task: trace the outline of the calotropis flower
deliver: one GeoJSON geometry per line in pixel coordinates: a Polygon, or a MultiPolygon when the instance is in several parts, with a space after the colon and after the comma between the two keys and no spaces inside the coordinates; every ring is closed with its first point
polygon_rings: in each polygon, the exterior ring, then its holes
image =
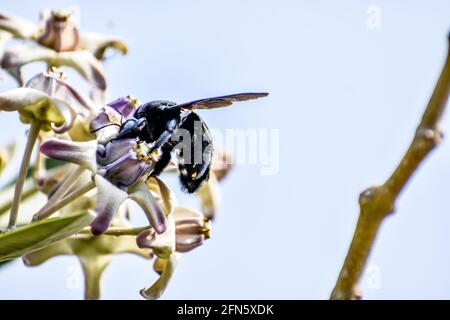
{"type": "MultiPolygon", "coordinates": [[[[153,256],[152,251],[146,248],[138,248],[136,242],[136,235],[145,228],[131,228],[128,222],[129,212],[128,206],[125,202],[120,208],[106,234],[99,236],[91,236],[91,229],[84,230],[78,235],[70,237],[50,246],[26,255],[23,259],[27,266],[35,266],[53,257],[61,255],[74,255],[78,257],[84,273],[85,281],[85,299],[100,299],[101,276],[114,255],[122,253],[134,253],[148,259],[153,256]]],[[[73,181],[72,190],[76,190],[77,186],[91,179],[88,170],[78,171],[75,164],[68,163],[46,172],[36,181],[41,191],[49,196],[49,202],[60,193],[60,189],[67,189],[67,181],[73,181]],[[78,177],[74,182],[74,177],[78,177]]],[[[93,190],[77,198],[58,210],[59,216],[66,216],[81,210],[95,210],[96,206],[97,192],[93,190]]],[[[148,187],[154,195],[155,199],[165,211],[170,212],[172,204],[170,199],[163,196],[161,190],[165,188],[159,184],[157,180],[152,179],[148,183],[148,187]]]]}
{"type": "Polygon", "coordinates": [[[147,230],[140,233],[136,239],[137,243],[140,248],[150,248],[156,256],[154,264],[154,269],[160,276],[156,282],[147,288],[141,290],[141,295],[147,299],[158,299],[164,292],[175,270],[179,257],[179,253],[184,253],[190,251],[203,244],[204,240],[209,238],[210,234],[209,222],[201,213],[192,209],[185,207],[176,207],[173,212],[168,218],[168,226],[166,231],[162,234],[158,234],[151,230],[147,230]]]}
{"type": "MultiPolygon", "coordinates": [[[[80,262],[84,274],[85,282],[85,299],[99,299],[101,292],[101,278],[104,270],[106,269],[114,255],[125,253],[132,253],[145,258],[150,259],[153,255],[150,249],[143,248],[139,248],[136,243],[136,236],[127,235],[115,236],[108,235],[96,236],[81,234],[63,240],[43,249],[28,254],[23,257],[24,263],[28,266],[37,266],[54,257],[66,255],[75,255],[80,262]]],[[[123,228],[129,227],[123,218],[114,223],[114,227],[123,228]]]]}
{"type": "Polygon", "coordinates": [[[30,123],[30,128],[19,174],[16,184],[15,194],[11,211],[9,228],[14,227],[17,217],[23,184],[25,180],[33,148],[41,130],[47,131],[52,130],[56,133],[64,133],[71,129],[78,115],[79,116],[87,119],[94,111],[95,107],[90,100],[84,97],[66,82],[65,82],[61,73],[50,71],[47,73],[42,73],[37,75],[28,81],[25,87],[13,89],[0,94],[0,111],[19,112],[21,122],[30,123]]]}
{"type": "MultiPolygon", "coordinates": [[[[26,40],[25,44],[5,50],[1,63],[1,67],[8,70],[20,83],[22,82],[20,68],[27,63],[41,61],[47,62],[51,66],[68,66],[74,68],[88,81],[97,88],[101,90],[106,90],[106,78],[100,60],[105,59],[105,51],[109,48],[113,48],[125,54],[128,46],[121,40],[116,38],[93,33],[79,33],[78,28],[72,18],[72,13],[68,10],[55,10],[50,12],[47,10],[42,13],[42,28],[26,20],[4,12],[0,12],[0,31],[8,33],[13,37],[26,40]]],[[[4,40],[0,42],[6,43],[7,35],[2,35],[4,40]]]]}
{"type": "Polygon", "coordinates": [[[97,109],[91,101],[65,81],[64,75],[58,72],[54,69],[50,69],[48,72],[39,74],[30,79],[24,87],[13,89],[0,94],[0,111],[18,111],[21,121],[25,123],[39,123],[40,128],[47,131],[52,130],[58,133],[63,133],[71,129],[78,114],[85,120],[97,109]]]}
{"type": "MultiPolygon", "coordinates": [[[[168,205],[161,209],[149,188],[157,184],[164,201],[174,201],[169,189],[157,178],[147,179],[148,174],[153,168],[157,155],[148,155],[146,143],[139,143],[134,139],[111,140],[120,128],[109,124],[114,123],[113,119],[121,113],[122,121],[126,120],[132,113],[127,113],[128,108],[135,108],[133,100],[125,98],[115,101],[106,107],[92,122],[93,129],[97,131],[99,139],[85,142],[77,142],[60,139],[50,139],[44,142],[41,147],[41,153],[50,158],[74,163],[93,173],[93,180],[69,194],[75,197],[97,187],[97,193],[96,218],[91,225],[93,234],[101,234],[109,227],[115,212],[126,199],[130,198],[139,204],[145,212],[150,224],[157,233],[163,233],[167,227],[166,215],[170,213],[171,209],[168,205]],[[102,131],[108,131],[110,135],[102,131]]],[[[45,218],[59,209],[61,205],[65,205],[71,198],[66,196],[57,204],[53,204],[43,209],[36,215],[36,219],[45,218]]]]}

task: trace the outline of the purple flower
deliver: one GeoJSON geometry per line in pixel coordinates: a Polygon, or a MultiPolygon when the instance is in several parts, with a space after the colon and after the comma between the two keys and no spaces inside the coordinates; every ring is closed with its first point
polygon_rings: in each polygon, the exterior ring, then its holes
{"type": "Polygon", "coordinates": [[[138,100],[130,96],[126,96],[128,97],[121,97],[107,104],[109,106],[121,114],[125,120],[126,120],[133,115],[136,110],[136,108],[139,104],[138,100]]]}
{"type": "MultiPolygon", "coordinates": [[[[170,192],[159,179],[154,178],[147,180],[148,175],[157,160],[157,155],[147,156],[148,146],[143,142],[138,142],[134,139],[110,140],[117,134],[119,127],[110,124],[118,122],[131,115],[136,106],[136,101],[128,98],[121,98],[106,106],[96,118],[91,122],[91,128],[97,131],[98,141],[77,142],[59,139],[50,139],[41,144],[41,153],[50,158],[74,163],[92,172],[97,191],[96,218],[91,225],[93,234],[101,234],[109,227],[113,217],[122,203],[129,198],[138,203],[146,214],[150,224],[157,233],[163,233],[166,229],[167,224],[166,215],[170,213],[172,209],[165,200],[172,199],[170,192]],[[163,210],[159,205],[153,194],[162,198],[163,210]],[[153,192],[156,183],[160,192],[153,192]]],[[[48,211],[44,211],[37,218],[48,215],[48,211]]]]}
{"type": "Polygon", "coordinates": [[[114,135],[116,135],[123,123],[131,117],[132,117],[139,104],[138,100],[130,96],[118,98],[104,106],[100,112],[90,123],[90,130],[96,133],[98,144],[106,144],[110,142],[114,135]]]}

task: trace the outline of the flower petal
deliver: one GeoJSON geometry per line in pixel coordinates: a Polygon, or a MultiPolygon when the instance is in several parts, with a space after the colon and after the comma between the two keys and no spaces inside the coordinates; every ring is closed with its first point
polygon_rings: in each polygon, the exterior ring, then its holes
{"type": "Polygon", "coordinates": [[[151,248],[156,255],[161,258],[166,259],[173,253],[175,252],[176,244],[176,233],[174,217],[171,215],[167,217],[167,229],[163,233],[159,234],[155,232],[152,229],[141,232],[137,237],[136,240],[138,247],[143,248],[151,248]]]}
{"type": "Polygon", "coordinates": [[[165,267],[158,280],[151,286],[140,291],[141,294],[144,298],[152,300],[158,299],[164,292],[171,278],[175,271],[178,260],[178,255],[175,253],[168,258],[166,264],[165,262],[165,267]]]}
{"type": "Polygon", "coordinates": [[[200,200],[203,213],[207,219],[214,219],[217,209],[220,204],[220,187],[218,182],[214,174],[211,174],[208,181],[202,185],[199,189],[198,193],[200,200]]]}
{"type": "Polygon", "coordinates": [[[129,187],[128,190],[130,198],[140,205],[140,206],[144,211],[150,224],[154,229],[157,233],[162,234],[166,232],[168,222],[164,213],[147,187],[144,182],[140,181],[135,184],[129,187]]]}
{"type": "MultiPolygon", "coordinates": [[[[12,112],[13,111],[22,111],[26,108],[31,109],[30,107],[36,106],[36,118],[42,114],[42,110],[37,108],[38,105],[48,103],[49,99],[49,96],[42,92],[34,89],[28,88],[16,88],[6,92],[0,93],[0,110],[12,112]]],[[[62,122],[62,116],[57,119],[51,119],[56,121],[62,122]]]]}
{"type": "Polygon", "coordinates": [[[65,102],[69,105],[80,115],[85,119],[91,116],[91,114],[97,110],[97,108],[92,101],[74,88],[67,82],[62,79],[62,73],[55,71],[51,71],[44,73],[40,73],[33,77],[27,82],[26,87],[32,88],[44,92],[49,96],[65,102]]]}
{"type": "Polygon", "coordinates": [[[104,166],[99,166],[97,172],[100,175],[104,177],[109,181],[115,186],[119,188],[124,189],[136,183],[136,181],[148,172],[150,168],[150,165],[144,161],[138,159],[136,154],[134,150],[128,150],[127,153],[116,160],[104,166]]]}
{"type": "Polygon", "coordinates": [[[114,215],[118,210],[120,206],[128,197],[127,193],[115,187],[108,181],[104,178],[98,175],[95,175],[95,181],[97,188],[98,193],[97,196],[96,210],[97,216],[94,220],[91,225],[92,234],[97,235],[102,234],[110,226],[112,219],[114,215]]]}
{"type": "Polygon", "coordinates": [[[110,48],[115,49],[123,54],[127,54],[128,50],[127,44],[123,41],[121,39],[104,35],[96,33],[91,33],[83,32],[80,36],[80,42],[79,44],[81,49],[89,50],[93,52],[97,59],[101,60],[105,59],[105,51],[110,48]]]}
{"type": "Polygon", "coordinates": [[[108,102],[108,106],[112,108],[121,114],[122,118],[123,116],[122,122],[128,119],[133,115],[137,108],[137,104],[138,104],[137,100],[131,97],[121,97],[109,103],[108,102]]]}
{"type": "Polygon", "coordinates": [[[57,139],[49,139],[42,144],[40,149],[41,153],[48,157],[52,159],[66,161],[77,164],[84,167],[89,170],[95,173],[97,168],[96,159],[96,150],[97,144],[95,140],[91,141],[81,142],[76,142],[67,140],[57,139]]]}
{"type": "Polygon", "coordinates": [[[137,144],[135,139],[122,139],[118,140],[112,141],[105,146],[101,145],[98,145],[97,150],[97,162],[102,165],[107,165],[117,160],[127,154],[131,150],[135,148],[137,144]]]}
{"type": "Polygon", "coordinates": [[[205,219],[202,213],[198,211],[188,207],[181,206],[177,206],[174,210],[173,214],[174,216],[175,222],[179,224],[182,224],[186,222],[191,223],[203,224],[204,219],[205,219]]]}
{"type": "Polygon", "coordinates": [[[77,115],[74,109],[73,109],[64,101],[57,99],[51,99],[52,102],[56,107],[61,115],[64,119],[64,121],[62,125],[61,126],[57,126],[52,123],[52,128],[55,133],[59,133],[60,134],[65,132],[72,128],[73,125],[75,121],[77,115]]]}
{"type": "Polygon", "coordinates": [[[185,253],[191,251],[196,248],[202,245],[204,241],[205,238],[201,235],[182,235],[178,236],[177,234],[176,247],[176,251],[181,253],[185,253]]]}
{"type": "Polygon", "coordinates": [[[0,110],[7,111],[19,111],[21,121],[28,123],[34,120],[38,120],[48,125],[53,124],[61,127],[55,127],[56,132],[61,133],[70,128],[73,124],[76,115],[72,109],[63,101],[56,99],[52,99],[47,95],[41,91],[30,88],[16,88],[0,94],[0,110]]]}
{"type": "Polygon", "coordinates": [[[28,39],[34,36],[37,32],[37,26],[33,23],[29,21],[11,14],[1,10],[0,15],[0,29],[8,32],[14,35],[14,37],[24,39],[28,39]]]}
{"type": "Polygon", "coordinates": [[[90,52],[86,51],[72,51],[68,52],[61,52],[56,55],[54,61],[53,60],[55,66],[68,66],[72,67],[78,71],[85,79],[93,85],[102,90],[105,90],[107,86],[106,77],[102,64],[90,52]]]}
{"type": "Polygon", "coordinates": [[[100,112],[90,123],[90,128],[91,132],[95,132],[97,137],[97,141],[101,144],[106,144],[119,132],[122,121],[121,116],[116,110],[106,105],[100,112]]]}
{"type": "Polygon", "coordinates": [[[147,186],[152,193],[154,198],[163,210],[166,216],[172,213],[174,209],[177,204],[176,198],[174,194],[167,186],[163,181],[156,177],[149,177],[146,181],[147,186]]]}
{"type": "Polygon", "coordinates": [[[219,182],[228,175],[233,166],[233,161],[230,154],[224,151],[220,150],[215,150],[213,155],[211,171],[215,176],[219,182]]]}
{"type": "Polygon", "coordinates": [[[50,66],[51,65],[55,65],[51,61],[54,60],[56,56],[56,52],[50,49],[39,46],[29,42],[25,43],[5,50],[1,63],[1,67],[6,69],[13,68],[21,67],[26,64],[33,62],[40,61],[48,62],[50,66]]]}
{"type": "Polygon", "coordinates": [[[156,257],[154,261],[153,266],[154,271],[160,275],[163,273],[166,267],[168,259],[164,259],[157,257],[156,257]]]}
{"type": "Polygon", "coordinates": [[[6,44],[12,37],[12,34],[8,32],[0,30],[0,59],[3,55],[3,51],[6,44]]]}
{"type": "Polygon", "coordinates": [[[106,90],[106,78],[105,73],[101,64],[93,55],[93,54],[87,51],[79,51],[59,52],[46,48],[29,44],[23,44],[25,45],[16,46],[5,51],[1,64],[2,68],[9,68],[20,67],[31,62],[42,61],[46,62],[50,65],[55,67],[68,66],[73,68],[80,73],[80,75],[93,85],[102,90],[106,90]]]}
{"type": "Polygon", "coordinates": [[[205,219],[202,213],[187,207],[176,207],[173,214],[174,216],[176,227],[176,252],[188,252],[203,244],[204,240],[210,237],[209,223],[205,219]]]}

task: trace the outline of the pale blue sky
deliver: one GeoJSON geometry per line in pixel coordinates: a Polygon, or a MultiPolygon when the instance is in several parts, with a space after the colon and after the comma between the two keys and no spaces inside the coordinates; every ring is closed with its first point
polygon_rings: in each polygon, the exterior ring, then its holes
{"type": "MultiPolygon", "coordinates": [[[[77,4],[81,9],[81,29],[120,35],[128,41],[131,53],[125,57],[116,57],[107,62],[111,97],[132,94],[144,101],[154,99],[172,99],[179,101],[236,92],[266,90],[272,94],[269,98],[220,110],[207,111],[200,113],[212,128],[280,129],[280,173],[262,177],[257,166],[238,165],[223,184],[223,203],[210,240],[197,250],[183,256],[178,269],[164,297],[168,299],[221,298],[328,298],[346,253],[358,214],[357,196],[361,190],[386,178],[405,151],[440,71],[447,49],[446,36],[450,28],[450,1],[237,1],[47,1],[38,1],[3,1],[1,8],[36,21],[41,8],[77,4]],[[367,7],[374,4],[381,8],[381,30],[370,30],[366,27],[367,7]]],[[[367,277],[361,282],[365,298],[450,298],[450,252],[446,249],[450,239],[450,143],[445,139],[410,182],[397,203],[397,212],[384,223],[368,264],[380,272],[380,288],[367,288],[367,277]]],[[[67,289],[67,279],[77,262],[73,257],[53,259],[39,268],[26,268],[19,262],[0,270],[0,298],[52,298],[77,299],[82,297],[82,289],[67,289]]],[[[139,289],[153,281],[155,276],[148,261],[132,256],[116,257],[104,276],[104,298],[139,299],[139,289]]],[[[2,143],[24,135],[25,126],[21,125],[15,114],[1,113],[2,143]]],[[[450,119],[447,115],[442,123],[443,130],[450,134],[450,119]]],[[[2,91],[14,85],[6,79],[0,85],[2,91]]]]}

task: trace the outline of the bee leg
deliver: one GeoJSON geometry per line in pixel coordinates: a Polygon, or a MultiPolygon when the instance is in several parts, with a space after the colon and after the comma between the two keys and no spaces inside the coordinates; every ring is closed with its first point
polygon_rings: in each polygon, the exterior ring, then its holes
{"type": "Polygon", "coordinates": [[[151,152],[160,148],[169,141],[172,135],[177,128],[178,126],[178,120],[174,119],[167,124],[166,129],[154,143],[150,148],[150,152],[151,152]]]}

